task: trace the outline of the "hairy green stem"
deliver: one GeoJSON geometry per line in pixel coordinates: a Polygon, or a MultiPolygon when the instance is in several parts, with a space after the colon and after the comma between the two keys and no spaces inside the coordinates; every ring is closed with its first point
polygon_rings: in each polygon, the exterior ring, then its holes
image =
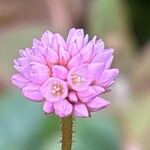
{"type": "Polygon", "coordinates": [[[72,144],[72,139],[73,129],[72,131],[73,124],[73,120],[72,116],[68,116],[70,117],[62,118],[62,150],[71,150],[72,144]]]}

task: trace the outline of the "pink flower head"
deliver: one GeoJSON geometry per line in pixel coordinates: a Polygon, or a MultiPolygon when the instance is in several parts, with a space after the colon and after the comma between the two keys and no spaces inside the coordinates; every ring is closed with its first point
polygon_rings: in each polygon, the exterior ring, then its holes
{"type": "Polygon", "coordinates": [[[109,102],[104,99],[100,97],[102,93],[107,92],[109,87],[114,83],[114,79],[118,76],[119,70],[115,68],[110,69],[111,64],[113,60],[113,49],[105,49],[103,40],[96,40],[96,36],[91,40],[88,39],[88,35],[84,35],[83,29],[78,29],[72,28],[69,32],[68,36],[65,41],[62,36],[58,34],[54,34],[48,31],[43,34],[40,40],[33,40],[33,44],[32,48],[28,48],[19,51],[20,57],[14,61],[14,66],[19,73],[12,76],[12,83],[21,88],[24,96],[32,101],[39,102],[43,101],[44,105],[42,110],[47,113],[54,113],[60,117],[66,117],[72,115],[78,117],[89,117],[92,112],[100,110],[108,106],[109,102]]]}

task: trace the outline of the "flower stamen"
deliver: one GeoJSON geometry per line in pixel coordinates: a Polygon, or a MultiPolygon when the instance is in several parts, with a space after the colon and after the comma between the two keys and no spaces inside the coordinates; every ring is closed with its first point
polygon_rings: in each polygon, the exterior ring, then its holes
{"type": "Polygon", "coordinates": [[[71,75],[72,83],[75,85],[79,83],[83,83],[81,82],[85,81],[85,77],[81,74],[79,74],[75,73],[71,75]]]}
{"type": "Polygon", "coordinates": [[[60,96],[64,93],[64,89],[62,85],[57,82],[54,82],[53,86],[52,87],[51,93],[55,96],[60,96]]]}

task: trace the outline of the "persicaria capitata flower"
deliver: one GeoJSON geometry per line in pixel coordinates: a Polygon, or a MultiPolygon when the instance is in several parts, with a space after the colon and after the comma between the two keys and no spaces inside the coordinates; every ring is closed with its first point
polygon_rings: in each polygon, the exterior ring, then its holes
{"type": "Polygon", "coordinates": [[[95,36],[90,41],[88,35],[84,35],[84,31],[82,29],[78,29],[72,28],[69,32],[66,40],[58,33],[54,34],[48,31],[43,34],[40,40],[34,39],[32,48],[28,48],[19,51],[20,57],[14,60],[14,67],[19,73],[12,76],[12,83],[22,89],[22,94],[27,98],[32,101],[37,102],[43,102],[43,111],[46,113],[54,113],[60,117],[66,117],[70,115],[77,117],[89,117],[91,113],[105,108],[109,105],[108,101],[101,97],[101,94],[108,91],[108,88],[114,83],[114,79],[118,76],[119,70],[115,68],[110,69],[113,59],[113,48],[106,49],[102,40],[97,40],[95,36]]]}

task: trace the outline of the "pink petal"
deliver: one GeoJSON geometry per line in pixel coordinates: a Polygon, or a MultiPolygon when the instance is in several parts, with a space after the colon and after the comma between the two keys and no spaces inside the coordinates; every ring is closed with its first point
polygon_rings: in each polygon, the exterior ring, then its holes
{"type": "Polygon", "coordinates": [[[58,45],[62,47],[65,47],[65,42],[63,38],[60,34],[57,33],[54,35],[57,40],[58,45]]]}
{"type": "Polygon", "coordinates": [[[74,67],[80,66],[82,63],[82,58],[80,54],[78,54],[76,55],[70,59],[70,61],[68,63],[68,68],[70,69],[74,67]]]}
{"type": "MultiPolygon", "coordinates": [[[[46,52],[46,47],[49,47],[45,45],[43,45],[45,44],[40,42],[39,44],[33,47],[32,47],[34,54],[32,55],[37,55],[35,56],[41,55],[41,56],[45,54],[46,52]]],[[[27,56],[30,57],[30,55],[27,56]]]]}
{"type": "Polygon", "coordinates": [[[25,77],[33,81],[34,83],[41,84],[46,81],[49,77],[51,73],[49,67],[47,67],[47,66],[37,62],[31,61],[30,64],[30,66],[26,68],[25,68],[23,73],[25,77]]]}
{"type": "Polygon", "coordinates": [[[89,86],[87,90],[79,92],[77,94],[79,98],[82,102],[87,102],[91,100],[92,99],[105,91],[105,89],[101,87],[97,86],[89,86]]]}
{"type": "Polygon", "coordinates": [[[33,49],[29,48],[26,48],[25,51],[27,56],[30,57],[32,55],[34,55],[34,53],[33,49]]]}
{"type": "Polygon", "coordinates": [[[20,66],[18,65],[20,65],[17,59],[12,60],[14,61],[14,65],[20,66]]]}
{"type": "Polygon", "coordinates": [[[24,67],[18,66],[19,65],[14,65],[14,67],[18,72],[22,73],[24,71],[24,67]]]}
{"type": "Polygon", "coordinates": [[[75,41],[77,48],[77,49],[81,49],[83,45],[84,33],[83,29],[78,29],[74,31],[73,30],[71,31],[69,36],[70,36],[67,40],[67,44],[70,45],[74,43],[75,41]]]}
{"type": "Polygon", "coordinates": [[[27,85],[30,81],[27,79],[21,74],[16,74],[14,75],[13,75],[11,79],[13,84],[19,87],[20,88],[22,88],[27,85]]]}
{"type": "Polygon", "coordinates": [[[33,49],[38,46],[42,44],[41,43],[39,40],[35,39],[34,38],[32,44],[33,46],[32,47],[33,49]]]}
{"type": "Polygon", "coordinates": [[[72,91],[70,93],[69,91],[68,97],[70,102],[76,103],[78,100],[78,96],[77,98],[76,92],[72,91]]]}
{"type": "Polygon", "coordinates": [[[45,59],[46,58],[41,55],[35,55],[37,56],[34,55],[29,57],[31,58],[30,59],[33,61],[38,62],[42,64],[47,65],[47,63],[45,59]]]}
{"type": "Polygon", "coordinates": [[[84,36],[84,32],[83,29],[79,29],[77,30],[76,31],[76,37],[73,38],[75,38],[74,42],[75,41],[78,49],[81,49],[83,45],[84,36]]]}
{"type": "Polygon", "coordinates": [[[77,46],[75,42],[69,47],[71,47],[69,51],[70,51],[72,57],[76,55],[76,53],[77,55],[80,50],[77,48],[77,46]]]}
{"type": "Polygon", "coordinates": [[[85,46],[88,42],[89,38],[88,34],[86,34],[84,38],[83,46],[85,46]]]}
{"type": "Polygon", "coordinates": [[[57,77],[64,80],[67,78],[68,71],[64,66],[58,65],[54,65],[52,68],[52,75],[53,77],[57,77]]]}
{"type": "Polygon", "coordinates": [[[51,33],[51,32],[47,30],[42,36],[41,38],[41,42],[50,47],[51,47],[52,42],[53,38],[53,33],[51,33]]]}
{"type": "Polygon", "coordinates": [[[22,57],[26,57],[27,55],[25,51],[23,50],[19,50],[19,55],[22,57]]]}
{"type": "Polygon", "coordinates": [[[39,91],[39,87],[40,88],[38,85],[32,83],[28,84],[26,87],[25,86],[22,90],[23,95],[31,100],[36,102],[37,101],[38,102],[43,101],[44,98],[43,97],[39,91]]]}
{"type": "Polygon", "coordinates": [[[51,48],[57,52],[58,52],[59,45],[58,42],[56,34],[55,33],[52,41],[52,43],[51,48]]]}
{"type": "Polygon", "coordinates": [[[87,44],[88,40],[88,35],[86,35],[85,39],[84,37],[84,33],[82,29],[77,29],[79,30],[72,29],[74,30],[70,30],[72,31],[68,33],[71,33],[67,36],[70,38],[67,38],[67,43],[66,41],[67,45],[67,48],[71,55],[71,56],[75,56],[81,49],[81,48],[87,44]]]}
{"type": "Polygon", "coordinates": [[[98,63],[90,63],[88,66],[88,72],[91,77],[93,81],[97,80],[98,78],[102,73],[105,68],[105,64],[104,63],[100,63],[96,62],[98,63]]]}
{"type": "Polygon", "coordinates": [[[58,63],[59,58],[57,52],[50,48],[47,48],[47,52],[46,59],[49,66],[52,66],[50,65],[54,64],[58,63]]]}
{"type": "Polygon", "coordinates": [[[102,53],[104,50],[104,46],[105,48],[104,43],[101,39],[97,41],[94,46],[94,50],[98,53],[102,53]]]}
{"type": "Polygon", "coordinates": [[[104,61],[101,61],[101,58],[103,53],[99,53],[99,52],[95,50],[95,52],[93,54],[91,61],[91,63],[102,62],[104,61]]]}
{"type": "Polygon", "coordinates": [[[91,42],[92,40],[94,44],[96,41],[97,36],[95,35],[92,39],[91,42]]]}
{"type": "Polygon", "coordinates": [[[114,69],[110,69],[104,70],[104,71],[100,77],[98,83],[97,81],[98,85],[99,85],[103,87],[108,87],[112,84],[114,79],[118,76],[119,72],[119,70],[115,68],[114,69]]]}
{"type": "Polygon", "coordinates": [[[93,54],[95,56],[93,57],[91,62],[102,62],[107,63],[107,61],[108,61],[111,56],[112,58],[112,55],[114,51],[114,50],[110,48],[111,49],[105,49],[103,53],[103,51],[99,52],[99,50],[94,51],[97,53],[93,54]]]}
{"type": "Polygon", "coordinates": [[[106,68],[108,68],[109,65],[108,65],[111,61],[113,52],[114,52],[114,49],[110,49],[112,48],[109,49],[105,49],[105,50],[101,58],[100,57],[100,61],[107,63],[107,61],[109,61],[107,65],[106,64],[106,68]]]}
{"type": "Polygon", "coordinates": [[[104,47],[104,43],[101,39],[99,40],[95,43],[94,42],[94,46],[93,50],[94,48],[91,61],[93,63],[98,62],[102,62],[101,59],[103,53],[104,47]]]}
{"type": "Polygon", "coordinates": [[[97,97],[95,98],[89,102],[87,103],[86,104],[89,110],[92,111],[96,111],[106,108],[110,103],[104,99],[100,97],[97,97]]]}
{"type": "Polygon", "coordinates": [[[54,107],[56,115],[58,115],[60,117],[65,117],[69,116],[72,112],[73,108],[71,104],[66,100],[62,100],[62,101],[55,103],[54,102],[54,107]]]}
{"type": "Polygon", "coordinates": [[[112,54],[107,60],[105,66],[106,69],[110,68],[111,65],[113,61],[114,56],[112,54]]]}
{"type": "Polygon", "coordinates": [[[39,62],[43,64],[47,64],[45,57],[46,55],[46,49],[47,45],[44,45],[47,43],[43,43],[39,42],[38,44],[32,47],[33,51],[33,54],[28,56],[30,59],[30,60],[39,62]]]}
{"type": "Polygon", "coordinates": [[[28,66],[29,67],[24,68],[23,72],[22,72],[25,77],[30,80],[34,82],[34,83],[41,84],[46,81],[49,77],[49,76],[51,73],[48,67],[47,66],[37,62],[31,61],[28,66]]]}
{"type": "Polygon", "coordinates": [[[64,65],[66,65],[67,64],[69,59],[70,59],[70,57],[69,53],[60,46],[59,49],[59,64],[64,65]]]}
{"type": "Polygon", "coordinates": [[[68,87],[66,82],[60,79],[53,77],[51,77],[40,87],[40,91],[42,95],[43,95],[46,100],[52,103],[53,102],[57,102],[62,100],[66,98],[68,94],[68,87]],[[62,94],[60,95],[56,95],[53,93],[54,89],[55,84],[56,85],[59,85],[59,87],[62,87],[62,94]]]}
{"type": "Polygon", "coordinates": [[[74,107],[73,111],[73,115],[77,117],[89,117],[89,113],[87,108],[84,104],[78,103],[80,104],[75,104],[74,107]]]}
{"type": "Polygon", "coordinates": [[[24,67],[28,65],[30,61],[31,60],[27,57],[22,57],[18,58],[17,62],[18,61],[20,66],[24,66],[24,67]]]}
{"type": "Polygon", "coordinates": [[[80,54],[82,58],[83,62],[90,62],[92,58],[93,52],[93,48],[94,44],[91,40],[81,51],[80,54]]]}
{"type": "Polygon", "coordinates": [[[76,30],[77,29],[74,28],[70,29],[70,30],[68,34],[68,36],[66,42],[69,46],[70,42],[70,41],[74,34],[76,30]]]}
{"type": "Polygon", "coordinates": [[[43,111],[46,113],[53,113],[54,111],[53,104],[48,101],[46,101],[44,102],[43,111]]]}

